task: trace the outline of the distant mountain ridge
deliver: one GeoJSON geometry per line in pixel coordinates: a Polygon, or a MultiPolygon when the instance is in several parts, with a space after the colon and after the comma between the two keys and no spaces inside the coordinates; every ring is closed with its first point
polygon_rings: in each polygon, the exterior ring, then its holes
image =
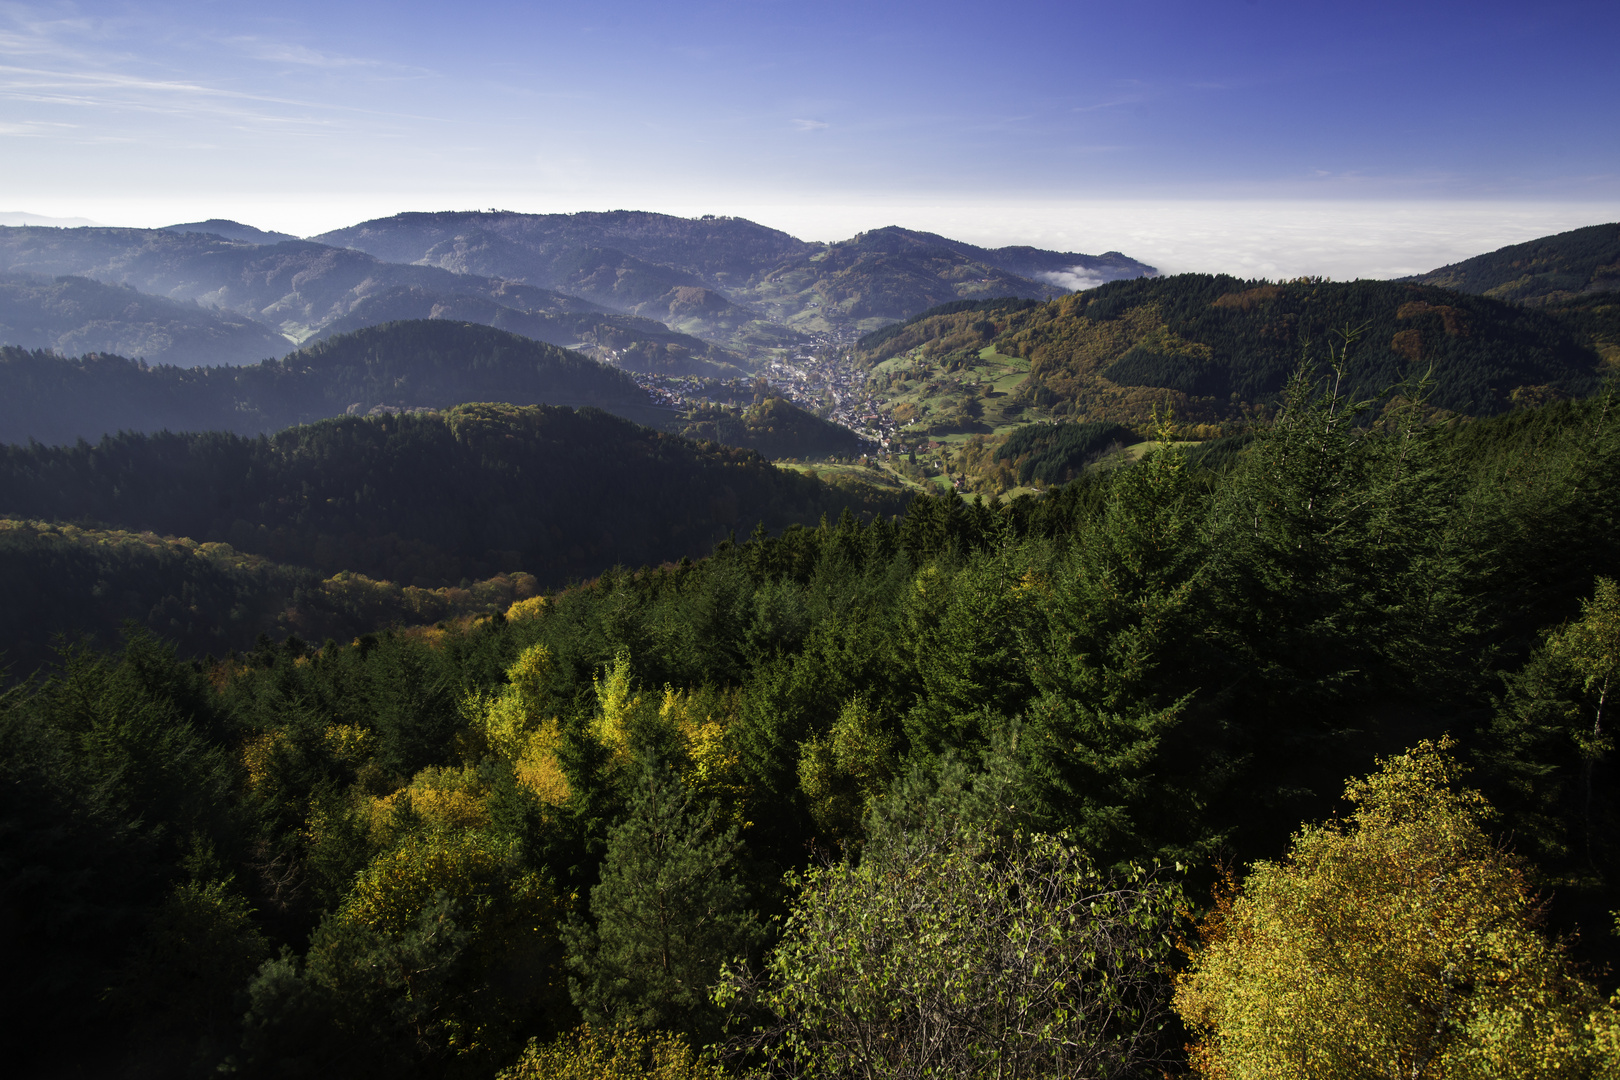
{"type": "Polygon", "coordinates": [[[646,315],[667,307],[672,327],[737,343],[773,324],[811,332],[852,327],[867,329],[945,301],[967,297],[1014,295],[1046,300],[1070,290],[1050,278],[1065,274],[1092,282],[1155,274],[1155,269],[1115,252],[1095,256],[1013,247],[991,250],[897,227],[877,229],[834,244],[809,243],[743,219],[718,217],[690,219],[640,212],[618,211],[561,215],[529,215],[504,212],[414,213],[370,221],[315,237],[320,242],[356,248],[381,258],[510,279],[585,296],[603,305],[646,315]],[[704,290],[721,295],[719,301],[700,295],[704,290]]]}
{"type": "MultiPolygon", "coordinates": [[[[889,226],[834,244],[811,243],[737,217],[680,218],[640,211],[564,215],[530,215],[499,212],[409,213],[337,230],[309,242],[224,219],[177,224],[163,229],[0,227],[0,272],[80,277],[245,316],[296,342],[401,318],[453,318],[484,322],[554,344],[581,347],[632,369],[718,377],[734,376],[760,351],[804,346],[812,335],[871,329],[948,300],[1008,295],[1045,300],[1099,281],[1157,272],[1116,252],[1092,256],[1019,247],[984,249],[934,235],[889,226]]],[[[0,343],[35,345],[37,336],[0,343]]]]}
{"type": "Polygon", "coordinates": [[[206,221],[164,226],[164,231],[183,233],[199,233],[216,235],[226,239],[264,245],[300,239],[292,234],[263,230],[228,219],[210,219],[206,221]]]}
{"type": "Polygon", "coordinates": [[[361,300],[392,287],[411,286],[446,295],[481,293],[502,304],[540,313],[600,313],[603,309],[587,301],[541,289],[459,275],[434,267],[388,264],[360,252],[295,240],[266,245],[226,239],[205,233],[103,228],[66,230],[24,227],[0,229],[0,270],[55,276],[77,275],[113,284],[126,284],[147,293],[177,300],[191,300],[244,314],[299,343],[348,312],[361,300]]]}

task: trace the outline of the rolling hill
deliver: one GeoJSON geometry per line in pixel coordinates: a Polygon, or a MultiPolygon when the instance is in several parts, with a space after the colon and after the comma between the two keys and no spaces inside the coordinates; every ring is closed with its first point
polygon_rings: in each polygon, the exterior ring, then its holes
{"type": "Polygon", "coordinates": [[[129,622],[177,645],[183,654],[224,656],[232,650],[250,651],[261,634],[280,640],[293,633],[307,640],[346,640],[393,625],[423,625],[465,616],[492,615],[538,592],[538,583],[530,574],[502,574],[469,584],[427,589],[341,572],[327,576],[238,551],[227,544],[124,530],[83,528],[74,525],[0,518],[0,592],[10,601],[0,608],[0,662],[22,676],[54,660],[61,640],[115,648],[129,622]]]}
{"type": "Polygon", "coordinates": [[[594,409],[472,404],[439,412],[331,419],[255,438],[229,434],[125,434],[75,446],[0,446],[0,516],[74,522],[230,544],[238,551],[331,574],[346,570],[410,585],[436,587],[522,569],[548,587],[599,573],[615,565],[650,565],[706,553],[718,542],[761,521],[772,531],[850,509],[863,514],[898,512],[905,499],[868,489],[840,488],[771,465],[756,454],[662,434],[594,409]]]}
{"type": "Polygon", "coordinates": [[[1404,280],[1528,304],[1550,305],[1568,302],[1588,294],[1620,292],[1620,222],[1582,228],[1502,248],[1404,280]]]}
{"type": "Polygon", "coordinates": [[[595,406],[642,423],[666,424],[674,414],[655,406],[626,373],[572,352],[486,326],[441,320],[387,323],[318,342],[278,359],[250,366],[185,368],[146,365],[114,355],[89,355],[71,359],[36,351],[0,347],[0,441],[64,443],[119,431],[223,431],[252,436],[333,416],[388,410],[438,409],[471,401],[499,400],[525,405],[595,406]]]}
{"type": "MultiPolygon", "coordinates": [[[[670,329],[654,319],[614,313],[553,313],[531,312],[496,302],[488,296],[434,292],[419,287],[398,286],[360,299],[345,315],[327,324],[312,340],[319,340],[382,323],[413,319],[453,320],[483,324],[546,343],[572,349],[632,371],[726,379],[746,374],[745,359],[709,342],[670,329]]],[[[492,293],[497,297],[504,296],[507,288],[522,289],[502,282],[492,293]]]]}
{"type": "Polygon", "coordinates": [[[114,353],[183,368],[203,364],[246,364],[286,352],[288,340],[264,325],[235,313],[211,310],[191,301],[178,301],[142,293],[128,286],[104,284],[84,277],[66,276],[51,278],[25,274],[0,274],[0,342],[28,349],[51,349],[65,355],[114,353]]]}
{"type": "MultiPolygon", "coordinates": [[[[197,347],[183,353],[187,364],[249,362],[282,353],[288,343],[297,344],[392,320],[438,318],[485,323],[555,345],[574,347],[632,369],[727,378],[742,373],[744,359],[713,344],[671,329],[658,320],[610,311],[587,300],[528,285],[429,267],[385,263],[357,251],[294,240],[273,242],[273,235],[243,226],[225,236],[176,225],[168,230],[0,228],[0,272],[26,276],[71,275],[142,292],[156,311],[167,301],[200,303],[234,326],[244,318],[280,340],[271,348],[229,343],[222,336],[217,354],[197,347]]],[[[102,320],[78,343],[67,335],[73,327],[58,329],[59,344],[40,332],[0,330],[0,344],[55,348],[66,353],[111,352],[138,355],[145,344],[163,340],[151,317],[138,310],[125,319],[102,320]]],[[[677,289],[678,295],[648,309],[672,317],[704,300],[677,289]]],[[[176,363],[171,355],[153,356],[149,358],[176,363]]]]}
{"type": "Polygon", "coordinates": [[[770,397],[762,402],[738,408],[717,404],[700,405],[684,414],[671,425],[676,432],[688,438],[709,440],[731,446],[751,449],[770,459],[797,458],[815,458],[862,453],[871,447],[848,428],[820,418],[780,397],[770,397]]]}
{"type": "Polygon", "coordinates": [[[361,252],[301,241],[264,244],[226,239],[205,233],[103,228],[65,229],[28,227],[0,229],[0,271],[53,275],[77,275],[177,300],[192,300],[249,317],[300,343],[371,296],[402,285],[448,296],[479,294],[505,306],[544,314],[601,312],[595,304],[546,290],[460,275],[435,267],[386,264],[361,252]]]}
{"type": "Polygon", "coordinates": [[[294,235],[280,232],[263,230],[228,219],[210,219],[206,221],[170,225],[163,227],[165,231],[181,233],[196,233],[211,234],[228,240],[241,241],[261,245],[271,244],[300,239],[294,235]]]}
{"type": "Polygon", "coordinates": [[[1097,257],[1019,247],[988,250],[927,233],[891,227],[864,232],[849,240],[827,245],[813,255],[800,257],[760,277],[744,291],[745,297],[765,306],[786,324],[816,330],[850,327],[865,330],[907,318],[927,308],[954,301],[1007,296],[1045,300],[1104,281],[1155,275],[1155,269],[1114,252],[1097,257]]]}
{"type": "Polygon", "coordinates": [[[1372,395],[1429,371],[1434,382],[1430,404],[1454,412],[1486,416],[1526,402],[1585,394],[1597,385],[1599,357],[1577,325],[1556,314],[1416,283],[1303,281],[1283,284],[1206,275],[1181,275],[1167,278],[1120,281],[1034,307],[1012,301],[984,308],[950,309],[864,340],[858,358],[891,380],[902,361],[930,366],[942,373],[975,369],[989,358],[1010,358],[1028,369],[1026,378],[1002,387],[1026,420],[1044,416],[1139,424],[1167,402],[1183,421],[1214,423],[1241,419],[1267,406],[1305,354],[1320,362],[1333,330],[1359,328],[1346,373],[1349,390],[1372,395]]]}

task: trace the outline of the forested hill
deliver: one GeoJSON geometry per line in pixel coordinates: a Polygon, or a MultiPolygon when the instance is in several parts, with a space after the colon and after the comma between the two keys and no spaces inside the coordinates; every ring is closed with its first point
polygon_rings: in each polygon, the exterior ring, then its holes
{"type": "Polygon", "coordinates": [[[466,402],[498,400],[518,404],[593,405],[642,423],[666,423],[674,414],[654,406],[628,374],[578,354],[486,326],[440,319],[388,323],[327,339],[281,358],[250,366],[183,368],[147,365],[116,356],[94,355],[72,358],[0,347],[0,441],[62,443],[119,431],[224,431],[256,435],[323,418],[382,409],[441,408],[466,402]]]}
{"type": "Polygon", "coordinates": [[[316,236],[318,242],[359,249],[393,262],[410,263],[427,257],[429,252],[447,253],[459,237],[500,243],[478,249],[479,265],[469,271],[517,280],[535,274],[537,265],[575,249],[616,249],[641,260],[675,268],[720,282],[749,276],[760,268],[812,250],[817,246],[742,218],[719,216],[685,218],[646,212],[616,211],[542,215],[501,212],[412,212],[369,221],[316,236]]]}
{"type": "Polygon", "coordinates": [[[0,273],[0,344],[33,349],[50,349],[66,355],[113,353],[179,366],[250,363],[282,354],[289,346],[288,339],[249,317],[139,292],[127,286],[111,285],[76,276],[49,277],[0,273]]]}
{"type": "Polygon", "coordinates": [[[1138,424],[1167,402],[1181,419],[1204,422],[1233,420],[1269,406],[1304,356],[1323,362],[1337,330],[1357,330],[1345,370],[1346,390],[1371,396],[1426,373],[1435,381],[1428,400],[1435,408],[1487,416],[1521,403],[1589,393],[1597,384],[1600,361],[1587,333],[1570,319],[1483,297],[1410,283],[1300,281],[1279,283],[1190,274],[1168,278],[1119,281],[1038,306],[1012,304],[935,315],[869,341],[859,355],[870,364],[916,351],[924,357],[967,365],[985,349],[1029,361],[1030,376],[1017,390],[1020,400],[1060,416],[1138,424]]]}
{"type": "Polygon", "coordinates": [[[93,523],[230,544],[238,550],[330,573],[349,570],[406,584],[435,586],[522,569],[550,587],[614,566],[652,564],[706,553],[735,530],[811,523],[849,507],[859,513],[896,513],[901,501],[860,488],[839,489],[774,467],[755,454],[661,434],[597,410],[477,404],[431,413],[328,420],[253,439],[225,433],[122,435],[72,447],[0,446],[0,516],[93,523]]]}
{"type": "Polygon", "coordinates": [[[771,459],[794,458],[816,458],[860,453],[871,447],[850,429],[820,418],[780,397],[770,397],[758,403],[737,408],[716,404],[700,405],[683,414],[676,423],[676,431],[689,438],[704,439],[753,450],[771,459]]]}
{"type": "Polygon", "coordinates": [[[251,650],[260,637],[347,640],[396,626],[425,626],[449,619],[496,615],[538,594],[539,580],[521,572],[429,589],[344,571],[328,575],[241,552],[227,544],[125,530],[90,529],[70,524],[0,518],[0,593],[9,601],[0,608],[0,663],[21,677],[52,664],[63,641],[114,649],[131,624],[161,637],[191,659],[251,650]]]}
{"type": "Polygon", "coordinates": [[[210,219],[205,221],[176,224],[163,227],[163,231],[182,233],[196,233],[211,234],[229,240],[246,242],[262,246],[300,239],[292,234],[264,230],[229,219],[210,219]]]}
{"type": "Polygon", "coordinates": [[[1505,247],[1406,280],[1529,304],[1559,304],[1585,294],[1620,292],[1620,222],[1586,227],[1505,247]]]}

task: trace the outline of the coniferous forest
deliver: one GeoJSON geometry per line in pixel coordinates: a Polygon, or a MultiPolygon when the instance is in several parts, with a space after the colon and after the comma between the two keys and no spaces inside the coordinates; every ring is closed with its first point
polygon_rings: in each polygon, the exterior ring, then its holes
{"type": "MultiPolygon", "coordinates": [[[[1112,452],[1134,432],[1108,419],[1018,429],[995,452],[1041,495],[970,499],[942,488],[908,496],[777,468],[758,453],[654,431],[591,407],[487,403],[315,420],[269,434],[166,430],[0,446],[0,912],[15,1076],[618,1079],[829,1077],[1590,1078],[1620,1076],[1620,813],[1612,717],[1620,672],[1620,397],[1584,338],[1548,312],[1401,285],[1403,310],[1375,287],[1267,286],[1211,280],[1119,283],[1050,304],[964,302],[865,341],[862,349],[991,350],[1030,361],[1031,387],[1192,379],[1179,401],[1266,401],[1199,445],[1160,407],[1134,457],[1112,452]],[[1381,318],[1370,354],[1348,332],[1331,353],[1279,370],[1282,345],[1221,367],[1260,316],[1362,304],[1381,318]],[[1402,333],[1422,321],[1428,371],[1388,388],[1402,333]],[[1134,318],[1142,341],[1095,338],[1134,318]]],[[[221,415],[251,388],[261,413],[400,389],[390,370],[489,390],[521,367],[609,394],[617,375],[487,333],[494,367],[463,372],[426,322],[405,325],[411,353],[366,351],[386,326],[230,375],[114,365],[119,380],[221,415]]],[[[804,419],[773,398],[734,418],[762,447],[804,419]]],[[[67,371],[61,357],[15,355],[15,370],[67,371]]]]}

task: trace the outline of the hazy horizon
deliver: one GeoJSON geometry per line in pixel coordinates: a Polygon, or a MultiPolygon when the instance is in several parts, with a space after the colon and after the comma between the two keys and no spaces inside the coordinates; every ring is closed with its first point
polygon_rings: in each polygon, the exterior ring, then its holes
{"type": "Polygon", "coordinates": [[[809,241],[838,241],[867,230],[896,225],[987,247],[1023,245],[1095,255],[1112,249],[1155,266],[1163,273],[1214,272],[1274,279],[1316,275],[1339,279],[1398,277],[1420,273],[1501,247],[1574,228],[1620,220],[1620,202],[1546,203],[1488,201],[1302,200],[1187,200],[1044,203],[1030,201],[910,203],[893,199],[843,203],[656,205],[599,205],[529,209],[496,201],[485,207],[452,204],[388,205],[371,210],[359,204],[260,202],[190,204],[166,202],[146,209],[130,204],[91,205],[84,215],[44,215],[14,208],[0,209],[0,224],[95,225],[148,228],[219,218],[304,237],[404,211],[500,209],[524,213],[565,213],[612,209],[645,210],[692,218],[707,213],[742,217],[809,241]]]}
{"type": "Polygon", "coordinates": [[[1380,1],[1301,7],[1272,0],[1170,0],[1154,5],[1026,0],[992,10],[959,2],[793,5],[707,0],[677,7],[636,0],[609,5],[486,2],[453,12],[419,2],[327,4],[290,0],[271,9],[168,0],[133,6],[110,0],[0,3],[0,211],[150,226],[221,216],[301,236],[401,211],[494,206],[535,213],[620,208],[741,215],[817,241],[893,223],[990,245],[1028,243],[1094,253],[1113,248],[1162,267],[1274,275],[1395,276],[1569,227],[1620,219],[1620,85],[1612,77],[1620,14],[1613,4],[1560,0],[1539,4],[1380,1]]]}

